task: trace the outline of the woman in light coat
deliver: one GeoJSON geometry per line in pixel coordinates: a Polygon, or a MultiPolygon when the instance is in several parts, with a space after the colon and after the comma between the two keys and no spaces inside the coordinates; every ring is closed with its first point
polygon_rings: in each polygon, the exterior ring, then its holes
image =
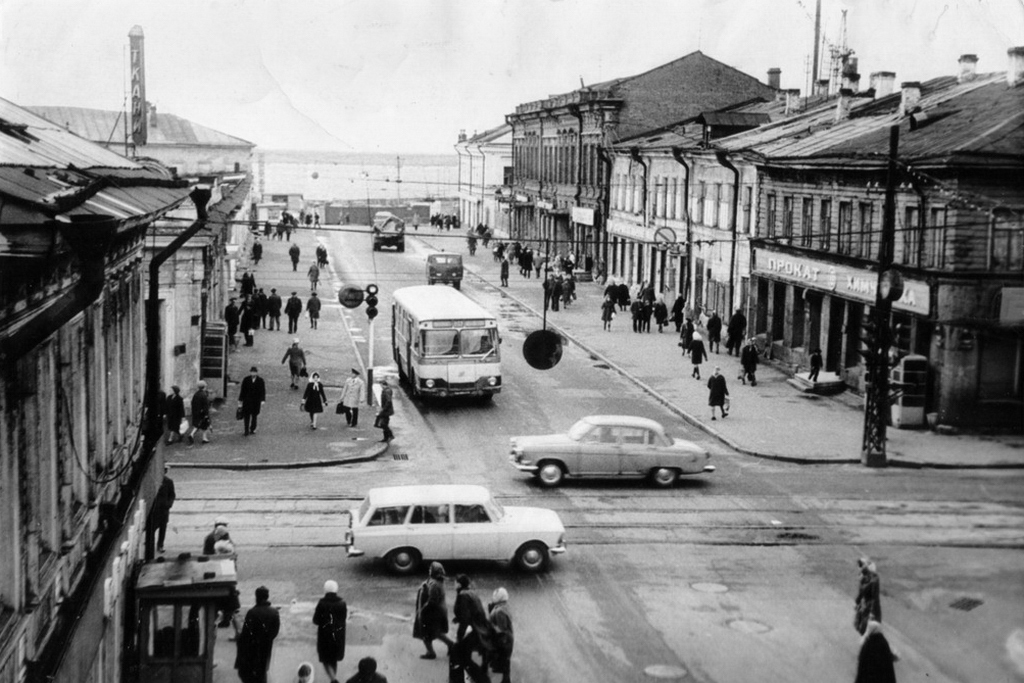
{"type": "Polygon", "coordinates": [[[318,373],[313,372],[304,392],[302,406],[304,411],[308,413],[310,417],[310,425],[313,430],[317,430],[317,418],[320,413],[324,412],[324,408],[328,403],[326,397],[325,392],[318,373]]]}

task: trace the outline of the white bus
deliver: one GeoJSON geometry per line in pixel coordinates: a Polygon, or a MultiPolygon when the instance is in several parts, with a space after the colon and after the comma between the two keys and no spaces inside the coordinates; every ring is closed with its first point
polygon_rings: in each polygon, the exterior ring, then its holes
{"type": "Polygon", "coordinates": [[[501,390],[500,339],[496,317],[455,289],[426,286],[400,288],[393,293],[392,327],[393,357],[398,366],[400,378],[408,383],[414,395],[443,397],[461,395],[472,395],[490,399],[501,390]]]}

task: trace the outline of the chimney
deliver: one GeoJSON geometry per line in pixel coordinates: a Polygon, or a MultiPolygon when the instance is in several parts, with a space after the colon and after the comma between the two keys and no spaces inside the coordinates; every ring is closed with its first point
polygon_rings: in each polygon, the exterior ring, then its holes
{"type": "Polygon", "coordinates": [[[814,95],[819,96],[827,96],[829,89],[829,79],[820,79],[815,82],[815,88],[814,95]]]}
{"type": "Polygon", "coordinates": [[[912,113],[917,106],[921,93],[921,84],[917,81],[909,81],[901,83],[902,97],[899,112],[900,117],[906,116],[912,113]]]}
{"type": "Polygon", "coordinates": [[[796,113],[800,107],[801,104],[800,99],[800,89],[789,89],[784,91],[786,95],[786,103],[785,114],[790,115],[796,113]]]}
{"type": "Polygon", "coordinates": [[[839,91],[839,96],[837,100],[836,111],[834,122],[838,123],[849,118],[851,103],[853,97],[854,91],[848,88],[844,88],[839,91]]]}
{"type": "Polygon", "coordinates": [[[1021,83],[1024,78],[1024,46],[1012,47],[1007,51],[1009,63],[1008,62],[1007,81],[1008,87],[1015,87],[1021,83]]]}
{"type": "Polygon", "coordinates": [[[781,70],[782,69],[776,67],[768,69],[768,83],[769,87],[779,90],[781,81],[781,70]]]}
{"type": "Polygon", "coordinates": [[[157,109],[156,105],[151,103],[147,103],[149,110],[148,116],[149,120],[149,126],[156,128],[158,127],[157,118],[157,109]]]}
{"type": "Polygon", "coordinates": [[[467,139],[466,133],[465,129],[460,129],[458,136],[458,142],[465,142],[467,139]]]}
{"type": "Polygon", "coordinates": [[[855,57],[849,57],[844,66],[842,74],[842,87],[849,89],[855,92],[859,89],[860,74],[858,72],[858,59],[855,57]]]}
{"type": "Polygon", "coordinates": [[[135,25],[129,30],[131,85],[131,111],[132,140],[136,146],[144,146],[147,142],[147,108],[145,82],[144,43],[144,35],[141,26],[135,25]]]}
{"type": "Polygon", "coordinates": [[[895,80],[895,72],[887,71],[879,71],[870,74],[870,87],[875,93],[874,98],[878,99],[892,94],[895,80]]]}
{"type": "Polygon", "coordinates": [[[976,65],[978,61],[977,55],[973,54],[964,54],[959,58],[958,63],[960,68],[958,76],[958,82],[963,82],[973,80],[976,74],[976,65]]]}

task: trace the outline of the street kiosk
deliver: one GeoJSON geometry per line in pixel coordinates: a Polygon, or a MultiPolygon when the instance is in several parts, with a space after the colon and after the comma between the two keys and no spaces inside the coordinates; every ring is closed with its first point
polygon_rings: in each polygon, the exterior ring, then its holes
{"type": "Polygon", "coordinates": [[[237,576],[234,556],[203,556],[193,557],[186,553],[175,559],[160,559],[143,565],[139,571],[135,591],[137,623],[138,681],[148,683],[213,683],[217,611],[220,606],[231,600],[237,583],[237,576]]]}

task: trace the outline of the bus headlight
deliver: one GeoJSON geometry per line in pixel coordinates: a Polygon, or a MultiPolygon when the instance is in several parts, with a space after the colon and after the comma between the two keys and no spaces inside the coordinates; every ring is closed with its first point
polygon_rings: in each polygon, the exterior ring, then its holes
{"type": "Polygon", "coordinates": [[[424,383],[427,388],[433,388],[435,385],[435,381],[432,379],[426,379],[424,383]]]}
{"type": "Polygon", "coordinates": [[[487,379],[487,382],[489,386],[495,386],[497,383],[497,378],[492,376],[487,379]]]}

